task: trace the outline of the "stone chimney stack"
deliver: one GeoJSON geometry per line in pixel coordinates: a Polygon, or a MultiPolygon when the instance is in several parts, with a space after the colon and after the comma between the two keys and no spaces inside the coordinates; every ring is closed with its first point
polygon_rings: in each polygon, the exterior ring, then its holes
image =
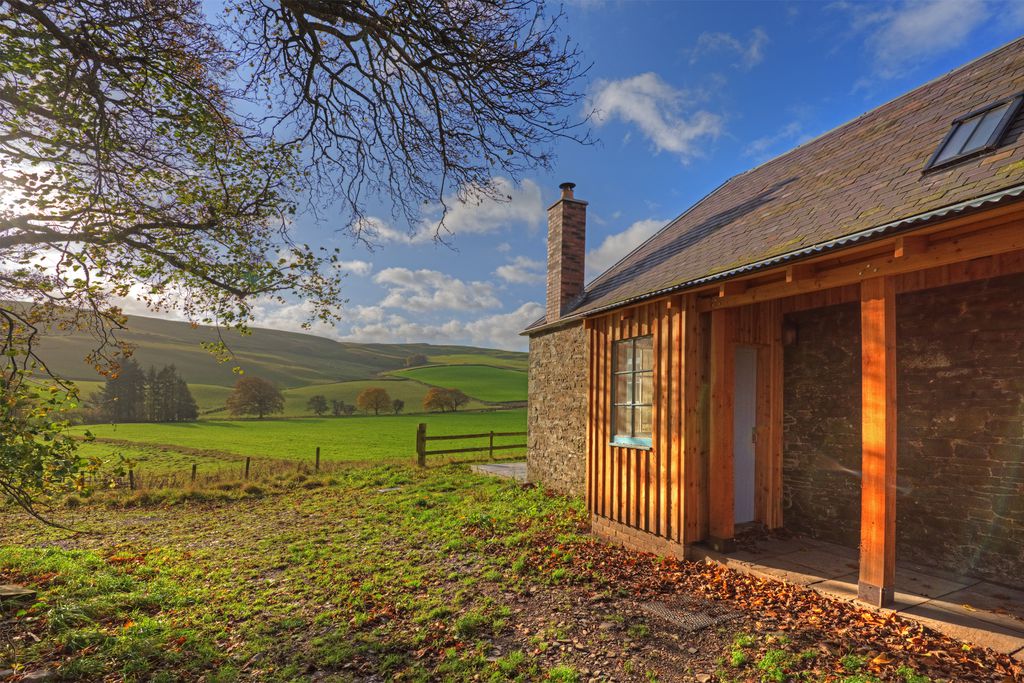
{"type": "Polygon", "coordinates": [[[567,182],[560,185],[561,197],[548,210],[547,294],[546,301],[546,322],[556,322],[583,292],[585,272],[586,229],[586,202],[575,199],[573,193],[574,183],[567,182]]]}

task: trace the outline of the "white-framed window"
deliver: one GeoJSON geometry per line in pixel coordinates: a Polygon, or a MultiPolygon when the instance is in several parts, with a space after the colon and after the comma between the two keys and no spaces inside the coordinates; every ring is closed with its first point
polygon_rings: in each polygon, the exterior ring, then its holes
{"type": "Polygon", "coordinates": [[[614,444],[650,448],[652,435],[653,383],[654,357],[652,336],[642,336],[614,342],[612,365],[612,404],[612,440],[614,444]]]}

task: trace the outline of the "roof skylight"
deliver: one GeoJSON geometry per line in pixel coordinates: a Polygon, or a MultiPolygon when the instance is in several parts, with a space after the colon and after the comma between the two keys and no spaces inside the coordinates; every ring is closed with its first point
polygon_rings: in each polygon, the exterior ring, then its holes
{"type": "Polygon", "coordinates": [[[960,117],[954,120],[952,128],[926,166],[926,170],[946,165],[995,148],[1015,116],[1020,107],[1024,94],[1020,94],[1010,98],[998,101],[960,117]]]}

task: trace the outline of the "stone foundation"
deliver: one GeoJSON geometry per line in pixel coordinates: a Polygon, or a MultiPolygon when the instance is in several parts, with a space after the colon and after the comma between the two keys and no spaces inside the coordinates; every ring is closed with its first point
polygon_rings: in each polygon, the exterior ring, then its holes
{"type": "Polygon", "coordinates": [[[581,322],[571,326],[531,336],[529,350],[528,427],[527,479],[564,494],[583,496],[585,489],[586,463],[587,402],[589,366],[589,339],[581,322]]]}
{"type": "Polygon", "coordinates": [[[591,530],[593,534],[613,544],[620,545],[632,550],[651,553],[663,557],[672,557],[680,559],[686,559],[686,551],[683,545],[662,537],[657,536],[597,515],[591,515],[591,530]]]}

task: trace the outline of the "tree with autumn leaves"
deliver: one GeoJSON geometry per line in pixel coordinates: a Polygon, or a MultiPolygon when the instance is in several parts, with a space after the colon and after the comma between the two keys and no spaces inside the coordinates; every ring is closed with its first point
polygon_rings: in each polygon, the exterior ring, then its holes
{"type": "Polygon", "coordinates": [[[423,402],[424,409],[428,411],[454,412],[459,408],[469,403],[470,397],[459,389],[451,388],[432,387],[425,396],[423,402]]]}
{"type": "Polygon", "coordinates": [[[282,394],[273,384],[266,380],[258,377],[239,378],[232,393],[228,398],[226,404],[231,415],[256,415],[260,420],[266,415],[284,412],[284,399],[282,394]]]}
{"type": "Polygon", "coordinates": [[[357,396],[356,403],[357,408],[365,413],[373,412],[377,416],[382,411],[392,410],[392,400],[385,389],[378,387],[370,387],[365,389],[357,396]]]}

